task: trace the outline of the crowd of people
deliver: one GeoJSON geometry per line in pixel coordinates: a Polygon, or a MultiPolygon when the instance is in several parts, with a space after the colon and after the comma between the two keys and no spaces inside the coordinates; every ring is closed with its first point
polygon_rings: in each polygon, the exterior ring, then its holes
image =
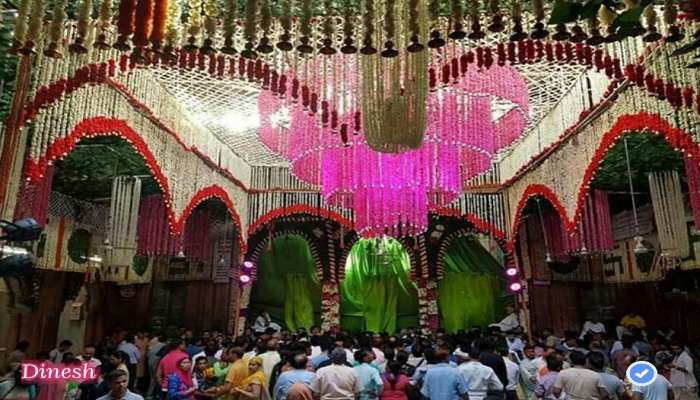
{"type": "Polygon", "coordinates": [[[78,400],[142,399],[193,400],[213,399],[232,400],[346,400],[406,400],[421,399],[444,400],[565,400],[631,399],[638,400],[698,400],[698,387],[693,346],[683,342],[669,329],[649,330],[640,316],[627,315],[617,329],[607,333],[605,325],[596,320],[586,321],[581,332],[567,332],[560,338],[547,329],[528,336],[520,326],[507,319],[484,329],[475,329],[449,334],[441,330],[430,334],[407,328],[395,335],[373,333],[347,334],[339,331],[323,332],[317,327],[290,332],[256,326],[234,339],[217,329],[197,333],[183,328],[170,337],[160,334],[117,332],[98,345],[85,345],[80,356],[74,356],[71,342],[63,341],[51,352],[39,354],[34,359],[63,364],[87,362],[100,370],[98,381],[23,384],[17,374],[18,366],[27,356],[28,343],[20,341],[16,350],[7,356],[11,370],[0,382],[0,399],[78,400]],[[657,366],[658,378],[649,386],[634,386],[626,377],[627,366],[638,360],[648,360],[657,366]]]}

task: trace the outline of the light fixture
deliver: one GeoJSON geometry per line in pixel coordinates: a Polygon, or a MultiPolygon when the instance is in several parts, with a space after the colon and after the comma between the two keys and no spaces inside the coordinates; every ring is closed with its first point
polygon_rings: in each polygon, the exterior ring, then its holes
{"type": "Polygon", "coordinates": [[[177,260],[182,260],[186,259],[186,257],[184,252],[181,248],[174,258],[177,260]]]}
{"type": "Polygon", "coordinates": [[[219,259],[218,264],[220,266],[224,266],[226,264],[226,260],[224,256],[222,254],[219,259]]]}
{"type": "Polygon", "coordinates": [[[3,234],[0,238],[2,240],[16,242],[33,241],[38,240],[43,229],[43,227],[32,218],[26,218],[12,222],[4,220],[0,220],[0,227],[2,228],[3,234]]]}
{"type": "Polygon", "coordinates": [[[250,275],[245,274],[241,274],[238,279],[239,279],[239,283],[242,285],[245,285],[251,282],[252,279],[250,275]]]}
{"type": "Polygon", "coordinates": [[[630,191],[630,195],[632,204],[632,208],[635,226],[635,235],[634,239],[636,243],[635,242],[634,254],[644,254],[648,252],[647,248],[643,242],[643,237],[639,233],[639,226],[637,210],[636,206],[636,202],[634,194],[634,189],[632,177],[631,172],[631,165],[629,155],[628,145],[626,136],[623,140],[624,147],[628,182],[630,191]]]}
{"type": "Polygon", "coordinates": [[[254,268],[254,264],[252,261],[246,260],[248,261],[244,261],[242,265],[243,269],[247,270],[251,270],[254,268]]]}
{"type": "Polygon", "coordinates": [[[114,249],[109,239],[110,238],[105,238],[102,244],[102,249],[106,251],[111,251],[114,249]]]}
{"type": "Polygon", "coordinates": [[[634,237],[635,242],[634,253],[637,254],[645,254],[650,250],[644,245],[643,241],[643,237],[638,235],[634,237]]]}
{"type": "Polygon", "coordinates": [[[586,256],[590,254],[590,252],[587,248],[585,244],[586,243],[582,243],[582,246],[579,252],[579,255],[582,256],[586,256]]]}
{"type": "Polygon", "coordinates": [[[506,275],[510,277],[516,276],[518,272],[517,269],[518,268],[511,267],[506,270],[506,275]]]}
{"type": "Polygon", "coordinates": [[[98,264],[102,264],[103,260],[104,259],[100,256],[98,255],[94,255],[90,257],[89,256],[88,261],[98,264]]]}
{"type": "Polygon", "coordinates": [[[522,284],[519,282],[514,282],[509,285],[509,290],[512,292],[517,292],[521,291],[522,287],[522,284]]]}
{"type": "Polygon", "coordinates": [[[536,202],[541,230],[543,235],[545,251],[545,263],[552,263],[553,261],[551,254],[549,251],[549,246],[548,239],[545,226],[542,212],[540,203],[541,199],[537,196],[536,202]]]}
{"type": "Polygon", "coordinates": [[[550,253],[548,252],[546,252],[545,259],[545,263],[546,263],[550,264],[554,262],[554,261],[550,253]]]}

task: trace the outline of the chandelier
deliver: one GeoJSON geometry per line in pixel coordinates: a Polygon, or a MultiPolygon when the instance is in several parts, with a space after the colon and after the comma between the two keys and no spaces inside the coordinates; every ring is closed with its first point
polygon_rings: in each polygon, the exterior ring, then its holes
{"type": "MultiPolygon", "coordinates": [[[[361,87],[364,82],[355,74],[346,74],[342,80],[330,80],[338,85],[329,87],[327,76],[333,72],[324,67],[326,61],[313,61],[302,69],[311,80],[304,83],[323,97],[316,100],[322,110],[320,120],[313,115],[313,102],[299,102],[264,91],[259,98],[259,110],[261,117],[260,139],[271,149],[289,160],[291,173],[307,183],[320,186],[323,196],[330,205],[353,209],[357,233],[365,237],[415,235],[427,229],[429,211],[433,208],[446,206],[461,194],[463,182],[488,170],[496,152],[516,139],[527,125],[527,86],[522,76],[511,67],[494,65],[489,69],[472,68],[428,93],[425,106],[426,126],[425,136],[419,148],[395,154],[376,151],[363,133],[366,129],[360,110],[359,94],[364,92],[361,87]],[[330,117],[322,111],[330,103],[339,105],[330,117]]],[[[332,69],[352,69],[356,61],[354,56],[343,55],[343,63],[331,61],[332,69]]]]}

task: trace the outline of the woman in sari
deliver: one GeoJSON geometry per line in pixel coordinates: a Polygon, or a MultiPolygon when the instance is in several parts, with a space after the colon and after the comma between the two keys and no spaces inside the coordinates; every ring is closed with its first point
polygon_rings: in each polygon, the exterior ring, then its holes
{"type": "Polygon", "coordinates": [[[168,389],[167,400],[190,400],[194,399],[193,393],[194,393],[196,389],[192,375],[192,363],[188,355],[183,355],[177,362],[178,368],[168,376],[168,389]]]}
{"type": "Polygon", "coordinates": [[[269,394],[267,386],[267,381],[262,369],[263,359],[258,356],[251,359],[248,363],[248,367],[249,373],[248,377],[244,380],[240,386],[233,389],[233,393],[237,396],[238,400],[269,400],[269,394]]]}

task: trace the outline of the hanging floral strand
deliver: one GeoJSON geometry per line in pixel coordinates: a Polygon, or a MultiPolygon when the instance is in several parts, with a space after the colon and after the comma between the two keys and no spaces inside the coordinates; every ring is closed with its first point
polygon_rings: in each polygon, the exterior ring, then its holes
{"type": "Polygon", "coordinates": [[[469,0],[469,17],[471,25],[471,31],[468,36],[469,39],[474,40],[479,40],[484,38],[485,34],[481,28],[480,18],[479,1],[477,0],[469,0]]]}
{"type": "Polygon", "coordinates": [[[87,52],[87,48],[85,46],[87,35],[88,37],[91,22],[92,0],[82,0],[79,10],[77,24],[77,35],[73,43],[69,47],[69,51],[76,54],[83,54],[87,52]]]}
{"type": "Polygon", "coordinates": [[[227,54],[236,54],[237,52],[234,45],[234,39],[236,28],[236,22],[238,2],[237,0],[226,0],[226,7],[223,21],[224,43],[221,49],[222,53],[227,54]]]}
{"type": "Polygon", "coordinates": [[[333,34],[335,29],[333,20],[335,13],[332,0],[324,0],[325,16],[323,23],[324,38],[322,41],[322,46],[319,50],[320,53],[326,55],[331,55],[336,53],[336,51],[333,47],[333,34]]]}
{"type": "MultiPolygon", "coordinates": [[[[432,28],[430,35],[430,39],[428,42],[428,46],[431,48],[439,48],[445,45],[445,40],[441,36],[439,29],[439,22],[440,2],[437,0],[431,0],[429,4],[429,11],[430,21],[432,28]]],[[[474,0],[473,2],[478,2],[478,0],[474,0]]]]}
{"type": "Polygon", "coordinates": [[[98,20],[98,26],[99,32],[97,40],[94,44],[98,49],[105,50],[111,48],[107,42],[107,32],[111,24],[112,10],[112,0],[102,0],[99,11],[98,20]]]}
{"type": "Polygon", "coordinates": [[[168,16],[168,12],[170,5],[170,1],[176,2],[177,0],[156,0],[153,15],[153,23],[151,33],[149,39],[151,43],[153,52],[160,53],[166,33],[166,28],[168,16]]]}
{"type": "Polygon", "coordinates": [[[168,61],[173,61],[175,58],[174,49],[178,44],[180,37],[179,23],[180,11],[179,2],[175,0],[169,2],[169,5],[167,15],[166,27],[165,46],[163,50],[163,58],[168,61]]]}
{"type": "Polygon", "coordinates": [[[619,37],[616,32],[613,23],[617,15],[605,5],[601,5],[598,14],[601,24],[605,27],[607,35],[605,37],[605,42],[612,42],[617,41],[619,37]]]}
{"type": "Polygon", "coordinates": [[[202,54],[211,54],[216,52],[216,50],[213,46],[216,33],[217,23],[219,16],[218,7],[215,0],[205,0],[204,8],[206,16],[204,22],[204,27],[206,38],[203,43],[201,50],[202,54]]]}
{"type": "Polygon", "coordinates": [[[25,43],[23,48],[20,51],[21,54],[26,55],[35,54],[34,48],[39,39],[43,22],[44,12],[44,4],[43,0],[33,0],[31,9],[32,11],[31,16],[29,20],[25,43]]]}
{"type": "Polygon", "coordinates": [[[511,0],[511,11],[513,23],[513,33],[510,37],[510,40],[515,42],[520,41],[525,39],[529,36],[524,32],[522,22],[522,2],[519,0],[511,0]]]}
{"type": "Polygon", "coordinates": [[[586,41],[587,44],[591,46],[597,46],[605,42],[605,38],[601,35],[600,28],[599,13],[595,13],[588,21],[589,34],[590,34],[589,38],[586,41]]]}
{"type": "Polygon", "coordinates": [[[121,0],[119,6],[119,16],[117,26],[119,37],[113,47],[121,51],[127,51],[131,48],[128,42],[130,36],[134,33],[135,25],[135,12],[136,0],[121,0]]]}
{"type": "Polygon", "coordinates": [[[375,25],[374,27],[375,19],[375,5],[373,0],[365,0],[365,11],[363,23],[364,27],[364,31],[363,46],[360,50],[361,54],[368,55],[375,54],[377,51],[372,44],[375,31],[375,25]]]}
{"type": "Polygon", "coordinates": [[[543,0],[532,0],[532,8],[536,23],[533,27],[533,30],[530,36],[533,39],[544,39],[549,35],[549,31],[545,27],[544,21],[545,17],[545,12],[544,7],[543,0]]]}
{"type": "Polygon", "coordinates": [[[653,42],[660,40],[663,36],[659,33],[657,27],[658,19],[658,15],[655,10],[653,5],[650,5],[645,8],[644,13],[644,19],[647,27],[645,37],[644,35],[643,40],[648,43],[653,42]]]}
{"type": "Polygon", "coordinates": [[[153,0],[138,0],[135,16],[135,25],[133,41],[135,47],[133,55],[133,60],[139,63],[144,63],[148,60],[145,49],[149,45],[150,41],[149,40],[153,26],[154,8],[153,0]]]}
{"type": "Polygon", "coordinates": [[[190,4],[188,24],[187,32],[189,36],[188,35],[187,43],[184,47],[184,49],[190,52],[194,52],[198,49],[197,42],[201,33],[202,25],[201,0],[190,0],[189,4],[190,4]]]}
{"type": "Polygon", "coordinates": [[[409,0],[409,29],[411,36],[411,43],[406,50],[413,53],[422,51],[424,47],[420,42],[420,38],[421,32],[419,20],[419,0],[409,0]]]}
{"type": "Polygon", "coordinates": [[[463,19],[463,15],[462,0],[451,0],[452,22],[453,27],[453,31],[447,36],[450,38],[456,40],[462,39],[466,37],[466,32],[464,32],[463,19]]]}
{"type": "Polygon", "coordinates": [[[269,36],[272,23],[271,6],[268,0],[262,0],[261,7],[261,16],[260,27],[262,31],[262,36],[260,40],[259,44],[256,48],[256,51],[263,54],[267,54],[271,53],[274,49],[270,44],[269,36]]]}
{"type": "Polygon", "coordinates": [[[385,49],[381,53],[381,57],[392,58],[398,56],[398,51],[394,47],[394,43],[396,31],[396,19],[395,15],[396,7],[394,0],[386,0],[386,6],[384,22],[384,27],[386,35],[385,49]]]}
{"type": "Polygon", "coordinates": [[[502,22],[502,17],[500,13],[500,9],[499,0],[489,0],[489,11],[492,17],[491,23],[488,27],[489,31],[496,33],[503,31],[505,27],[502,22]]]}
{"type": "MultiPolygon", "coordinates": [[[[555,29],[556,33],[551,37],[557,41],[563,41],[567,40],[571,38],[571,34],[567,30],[566,24],[561,23],[556,25],[555,29]]],[[[563,0],[555,0],[554,6],[555,8],[559,7],[563,7],[563,0]]]]}
{"type": "Polygon", "coordinates": [[[53,9],[51,22],[49,26],[48,35],[50,41],[48,46],[44,51],[45,56],[53,58],[62,58],[63,56],[61,50],[64,28],[64,23],[67,16],[64,10],[66,6],[66,0],[56,1],[53,9]]]}
{"type": "Polygon", "coordinates": [[[282,15],[280,19],[280,23],[283,30],[283,32],[280,37],[279,41],[276,45],[277,48],[283,51],[289,51],[293,49],[293,46],[291,42],[291,38],[292,22],[291,18],[292,10],[292,0],[284,0],[282,6],[282,15]]]}
{"type": "Polygon", "coordinates": [[[29,11],[31,3],[30,0],[21,0],[18,7],[17,14],[13,36],[13,44],[10,50],[13,53],[17,53],[23,46],[28,27],[29,11]]]}
{"type": "Polygon", "coordinates": [[[354,38],[353,40],[354,30],[354,26],[355,18],[352,5],[352,0],[344,0],[344,15],[343,28],[344,36],[343,47],[340,49],[342,53],[347,54],[353,54],[357,52],[357,48],[354,44],[354,38]]]}
{"type": "Polygon", "coordinates": [[[246,41],[245,48],[240,54],[245,58],[253,59],[257,57],[257,53],[254,49],[254,43],[256,39],[257,9],[258,9],[257,0],[249,0],[246,4],[245,12],[246,12],[244,28],[244,38],[246,41]]]}

